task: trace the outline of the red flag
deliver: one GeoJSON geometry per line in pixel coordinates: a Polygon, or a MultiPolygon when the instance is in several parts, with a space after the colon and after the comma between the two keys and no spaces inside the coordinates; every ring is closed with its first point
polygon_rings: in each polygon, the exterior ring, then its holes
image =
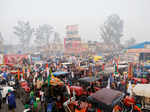
{"type": "Polygon", "coordinates": [[[28,70],[29,74],[31,71],[29,67],[28,70]]]}
{"type": "Polygon", "coordinates": [[[46,69],[48,69],[48,64],[46,64],[46,69]]]}
{"type": "Polygon", "coordinates": [[[128,78],[132,78],[133,74],[132,71],[133,73],[133,69],[132,69],[133,67],[132,63],[129,63],[128,66],[128,78]]]}
{"type": "Polygon", "coordinates": [[[117,62],[117,72],[119,72],[118,69],[118,59],[117,62]]]}
{"type": "Polygon", "coordinates": [[[20,80],[20,70],[18,68],[18,80],[20,80]]]}

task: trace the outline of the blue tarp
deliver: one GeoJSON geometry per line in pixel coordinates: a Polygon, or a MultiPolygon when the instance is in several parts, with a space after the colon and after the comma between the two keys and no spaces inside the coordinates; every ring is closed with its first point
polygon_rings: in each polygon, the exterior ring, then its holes
{"type": "MultiPolygon", "coordinates": [[[[146,75],[150,73],[147,72],[139,72],[141,74],[146,75]]],[[[134,72],[134,74],[137,74],[138,72],[134,72]]]]}
{"type": "Polygon", "coordinates": [[[65,75],[69,73],[67,72],[59,71],[61,72],[53,72],[52,74],[55,76],[65,75]]]}
{"type": "Polygon", "coordinates": [[[145,65],[144,68],[150,69],[150,65],[145,65]]]}
{"type": "Polygon", "coordinates": [[[150,46],[150,42],[149,41],[145,41],[145,42],[134,45],[127,48],[128,49],[135,49],[144,48],[146,44],[147,46],[149,44],[150,46]]]}
{"type": "Polygon", "coordinates": [[[41,57],[31,57],[31,58],[33,62],[42,60],[39,58],[41,57]]]}

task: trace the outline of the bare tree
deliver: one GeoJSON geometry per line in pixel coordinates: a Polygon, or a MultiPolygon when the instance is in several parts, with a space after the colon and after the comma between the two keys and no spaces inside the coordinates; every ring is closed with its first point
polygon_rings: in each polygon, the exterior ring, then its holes
{"type": "Polygon", "coordinates": [[[61,41],[60,36],[58,32],[55,32],[54,37],[54,41],[53,39],[54,43],[60,43],[61,41]]]}
{"type": "Polygon", "coordinates": [[[1,32],[0,33],[0,46],[2,52],[4,41],[4,39],[1,32]]]}
{"type": "Polygon", "coordinates": [[[0,45],[3,45],[4,41],[4,39],[1,32],[0,33],[0,45]]]}
{"type": "Polygon", "coordinates": [[[121,20],[119,16],[115,14],[112,15],[111,14],[100,28],[100,35],[104,42],[104,43],[109,44],[113,44],[120,45],[120,40],[123,35],[123,20],[121,20]]]}
{"type": "Polygon", "coordinates": [[[54,31],[53,32],[53,27],[49,25],[45,24],[41,26],[40,26],[36,29],[35,36],[35,42],[39,48],[40,47],[47,46],[47,48],[50,48],[50,38],[54,31]]]}
{"type": "Polygon", "coordinates": [[[34,29],[31,27],[29,22],[19,21],[18,20],[17,26],[14,27],[14,34],[19,37],[20,42],[22,47],[22,50],[26,51],[29,47],[30,43],[31,40],[33,35],[34,29]]]}
{"type": "Polygon", "coordinates": [[[51,45],[53,45],[52,48],[54,49],[54,53],[55,55],[59,53],[58,52],[60,53],[62,50],[61,41],[60,36],[58,32],[54,32],[53,44],[51,45]]]}

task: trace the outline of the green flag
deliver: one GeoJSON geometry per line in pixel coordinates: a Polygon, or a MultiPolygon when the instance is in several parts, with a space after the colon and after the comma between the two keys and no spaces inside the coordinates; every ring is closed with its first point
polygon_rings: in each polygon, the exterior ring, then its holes
{"type": "Polygon", "coordinates": [[[50,80],[51,78],[49,73],[48,78],[48,86],[50,86],[50,80]]]}
{"type": "Polygon", "coordinates": [[[114,67],[115,71],[114,74],[118,74],[117,66],[116,62],[114,67]]]}
{"type": "Polygon", "coordinates": [[[117,71],[117,64],[115,64],[115,74],[117,71]]]}
{"type": "Polygon", "coordinates": [[[48,86],[50,85],[50,81],[52,78],[52,74],[53,76],[52,71],[53,70],[49,69],[48,82],[48,86]]]}

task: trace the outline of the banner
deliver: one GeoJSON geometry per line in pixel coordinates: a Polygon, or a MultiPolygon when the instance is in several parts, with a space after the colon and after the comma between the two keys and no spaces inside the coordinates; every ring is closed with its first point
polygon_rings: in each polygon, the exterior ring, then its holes
{"type": "Polygon", "coordinates": [[[128,77],[130,80],[133,76],[133,65],[134,64],[130,63],[128,65],[128,77]]]}
{"type": "Polygon", "coordinates": [[[78,25],[67,25],[66,28],[68,36],[69,35],[73,35],[78,34],[78,25]]]}
{"type": "Polygon", "coordinates": [[[4,64],[22,64],[24,60],[24,59],[28,59],[28,55],[5,55],[4,58],[4,64]]]}

